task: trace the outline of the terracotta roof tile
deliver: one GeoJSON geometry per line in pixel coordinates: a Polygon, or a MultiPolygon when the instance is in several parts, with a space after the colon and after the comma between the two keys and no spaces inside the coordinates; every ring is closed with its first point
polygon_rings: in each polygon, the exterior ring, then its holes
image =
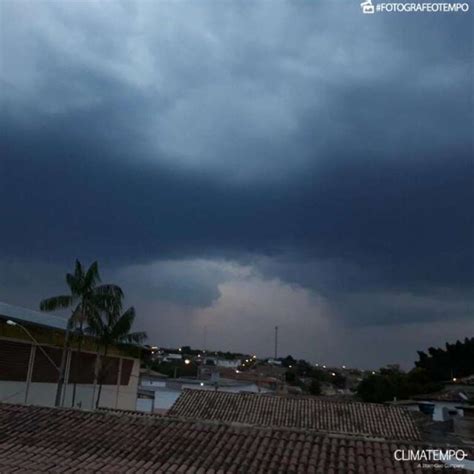
{"type": "Polygon", "coordinates": [[[230,393],[215,391],[185,390],[168,412],[168,416],[176,416],[189,418],[241,423],[260,426],[289,427],[361,435],[391,439],[420,439],[420,434],[411,413],[406,409],[396,406],[346,401],[334,401],[317,397],[289,397],[247,393],[230,393]]]}
{"type": "MultiPolygon", "coordinates": [[[[0,473],[21,472],[110,472],[210,474],[247,473],[319,473],[323,474],[370,473],[403,473],[416,472],[416,463],[395,461],[392,451],[418,445],[412,443],[350,438],[345,435],[325,434],[310,430],[236,425],[212,421],[201,421],[161,417],[128,416],[111,412],[89,412],[71,409],[60,409],[9,404],[0,404],[0,473]]],[[[423,474],[435,471],[423,468],[423,474]]]]}

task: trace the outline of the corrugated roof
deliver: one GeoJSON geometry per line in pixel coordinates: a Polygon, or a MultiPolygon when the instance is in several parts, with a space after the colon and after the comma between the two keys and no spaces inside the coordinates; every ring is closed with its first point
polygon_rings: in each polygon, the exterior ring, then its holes
{"type": "Polygon", "coordinates": [[[67,325],[67,321],[66,319],[51,313],[41,312],[0,302],[0,316],[20,322],[25,322],[53,328],[57,329],[66,330],[67,325]]]}

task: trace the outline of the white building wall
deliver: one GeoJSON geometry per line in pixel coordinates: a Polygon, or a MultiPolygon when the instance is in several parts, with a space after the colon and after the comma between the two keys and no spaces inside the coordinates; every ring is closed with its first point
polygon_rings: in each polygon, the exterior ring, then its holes
{"type": "MultiPolygon", "coordinates": [[[[207,384],[203,386],[195,383],[193,384],[182,384],[181,388],[172,388],[166,387],[166,382],[157,382],[156,384],[142,383],[141,386],[146,389],[154,391],[155,395],[154,404],[154,410],[162,412],[168,410],[174,403],[181,394],[183,389],[201,390],[212,391],[216,390],[214,386],[207,384]]],[[[245,385],[229,386],[219,386],[217,391],[235,393],[243,392],[262,393],[272,392],[271,390],[260,388],[255,383],[250,383],[245,385]]],[[[137,410],[142,404],[139,398],[137,401],[137,410]]]]}
{"type": "MultiPolygon", "coordinates": [[[[103,385],[102,389],[100,405],[102,407],[134,410],[136,406],[138,382],[140,364],[138,359],[134,359],[133,367],[128,385],[103,385]]],[[[31,382],[26,403],[35,405],[46,406],[54,406],[57,387],[57,383],[43,383],[31,382]]],[[[0,402],[4,401],[12,403],[25,403],[26,382],[0,381],[0,402]]],[[[98,392],[98,385],[94,390],[94,385],[77,384],[76,389],[76,401],[75,405],[85,409],[95,408],[95,402],[98,392]]],[[[73,387],[72,383],[65,386],[64,406],[71,406],[73,387]]]]}
{"type": "Polygon", "coordinates": [[[216,360],[216,364],[218,367],[227,368],[238,368],[241,364],[241,360],[234,360],[222,359],[218,359],[216,360]]]}
{"type": "Polygon", "coordinates": [[[141,412],[152,413],[154,409],[154,401],[153,399],[145,398],[137,398],[136,410],[141,412]]]}
{"type": "Polygon", "coordinates": [[[181,390],[175,389],[176,390],[168,389],[158,389],[160,390],[155,390],[154,409],[159,411],[168,410],[174,403],[177,399],[181,393],[181,390]]]}

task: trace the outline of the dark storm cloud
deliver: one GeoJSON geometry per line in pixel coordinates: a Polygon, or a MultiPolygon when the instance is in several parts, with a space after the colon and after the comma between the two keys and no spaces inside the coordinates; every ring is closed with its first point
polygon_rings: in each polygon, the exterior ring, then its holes
{"type": "MultiPolygon", "coordinates": [[[[470,15],[361,15],[358,3],[324,2],[217,5],[114,3],[106,9],[46,3],[27,13],[20,3],[2,2],[3,15],[2,78],[0,209],[4,229],[0,234],[0,253],[3,258],[49,260],[65,266],[75,258],[98,259],[114,268],[163,260],[224,257],[252,264],[265,279],[275,277],[331,297],[343,317],[365,324],[442,318],[444,313],[463,319],[469,310],[474,267],[472,203],[474,199],[472,148],[472,51],[470,15]],[[438,299],[446,288],[460,295],[459,307],[438,299]],[[416,297],[393,298],[393,293],[420,292],[416,297]],[[384,296],[370,309],[372,292],[384,296]],[[429,301],[418,302],[427,293],[429,301]]],[[[216,271],[198,277],[198,270],[163,271],[148,292],[186,305],[205,306],[220,297],[219,283],[228,277],[216,271]]]]}
{"type": "Polygon", "coordinates": [[[242,187],[223,186],[208,177],[177,173],[145,163],[118,166],[105,147],[97,157],[97,145],[70,134],[64,137],[62,124],[56,130],[45,130],[24,142],[20,135],[3,138],[9,142],[3,165],[3,189],[8,199],[2,201],[4,219],[9,224],[2,236],[2,253],[19,257],[29,255],[44,258],[53,255],[68,260],[78,253],[90,259],[97,255],[117,263],[200,254],[221,256],[243,253],[268,254],[291,252],[296,263],[301,258],[344,260],[349,265],[363,267],[367,277],[360,280],[361,272],[341,270],[342,280],[333,276],[335,286],[351,278],[358,287],[373,283],[397,286],[406,284],[467,286],[472,282],[473,257],[472,248],[472,215],[468,209],[473,199],[470,159],[429,157],[429,163],[421,161],[408,167],[398,162],[385,163],[360,157],[364,164],[355,163],[329,170],[319,170],[309,177],[280,187],[263,185],[242,187]],[[55,147],[44,147],[53,142],[55,147]]]}

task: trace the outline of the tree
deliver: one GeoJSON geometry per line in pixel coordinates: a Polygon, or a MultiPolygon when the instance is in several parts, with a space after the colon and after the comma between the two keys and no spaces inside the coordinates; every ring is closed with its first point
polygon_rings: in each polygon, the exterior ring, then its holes
{"type": "Polygon", "coordinates": [[[419,360],[415,362],[416,367],[424,369],[429,373],[431,378],[438,381],[447,380],[456,377],[465,377],[474,374],[474,337],[472,338],[465,338],[464,343],[458,340],[454,344],[446,343],[445,349],[430,347],[427,354],[422,351],[418,351],[419,360]]]}
{"type": "Polygon", "coordinates": [[[311,395],[320,395],[322,390],[321,389],[321,384],[318,380],[313,378],[309,386],[309,391],[311,395]]]}
{"type": "Polygon", "coordinates": [[[295,372],[289,370],[285,372],[285,381],[291,385],[297,385],[298,380],[295,372]]]}
{"type": "Polygon", "coordinates": [[[78,350],[74,369],[76,377],[74,381],[72,399],[72,407],[75,402],[77,373],[79,367],[84,325],[97,318],[100,311],[110,300],[114,300],[123,296],[122,290],[118,286],[109,284],[97,285],[101,282],[97,261],[93,262],[86,271],[80,262],[76,259],[74,273],[66,273],[66,282],[69,289],[69,294],[56,296],[42,300],[39,307],[43,311],[53,311],[72,307],[72,313],[68,321],[63,352],[60,365],[55,405],[60,406],[64,382],[67,351],[70,343],[69,338],[71,329],[78,329],[78,350]]]}
{"type": "Polygon", "coordinates": [[[416,395],[437,391],[441,389],[442,385],[432,381],[427,371],[423,369],[416,368],[407,373],[391,368],[381,368],[378,374],[371,375],[362,380],[358,386],[357,391],[358,396],[365,402],[372,402],[381,403],[387,401],[391,401],[395,398],[400,399],[406,399],[416,395]]]}
{"type": "Polygon", "coordinates": [[[278,359],[282,362],[282,366],[285,367],[290,368],[288,367],[293,366],[296,364],[296,360],[290,355],[289,355],[282,359],[278,359]]]}
{"type": "Polygon", "coordinates": [[[95,407],[99,408],[103,382],[106,371],[105,362],[110,345],[140,343],[146,338],[146,332],[130,332],[136,315],[133,307],[128,308],[122,315],[122,296],[119,297],[111,299],[97,316],[89,321],[87,332],[97,338],[99,344],[103,349],[103,355],[99,358],[98,365],[98,377],[99,389],[95,407]]]}

